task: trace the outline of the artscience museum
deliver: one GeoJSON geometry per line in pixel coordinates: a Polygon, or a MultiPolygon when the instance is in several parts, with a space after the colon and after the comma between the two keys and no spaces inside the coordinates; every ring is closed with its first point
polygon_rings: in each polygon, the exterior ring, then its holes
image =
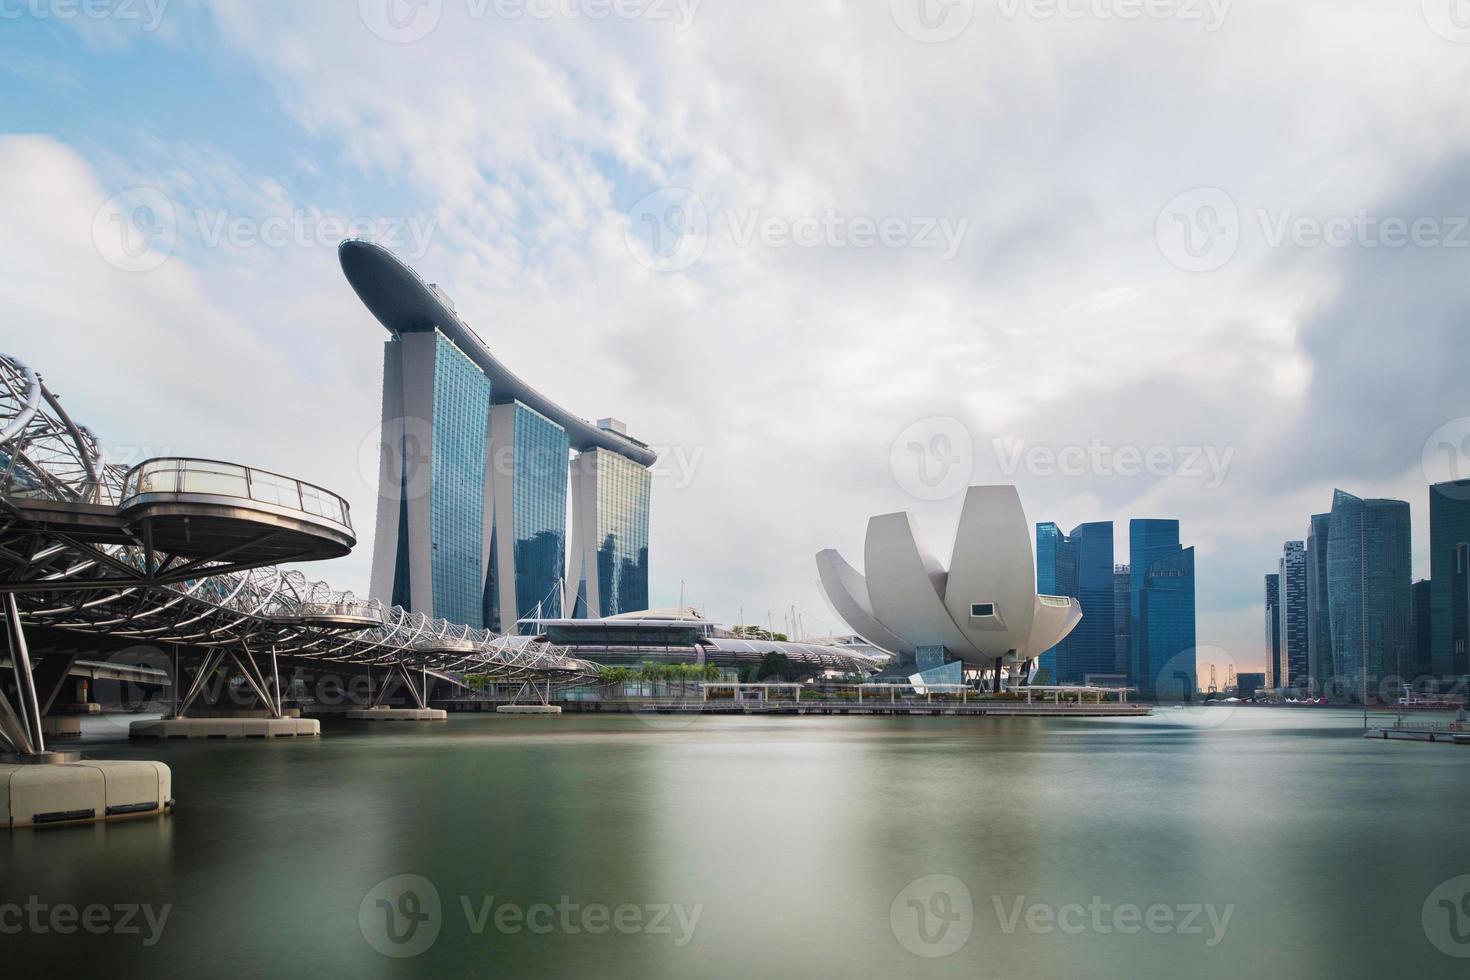
{"type": "Polygon", "coordinates": [[[1004,689],[1005,678],[1028,679],[1037,657],[1066,637],[1083,618],[1077,599],[1038,594],[1029,524],[1013,486],[974,486],[967,490],[947,567],[922,542],[912,515],[904,511],[876,516],[868,521],[863,559],[864,571],[860,573],[835,550],[824,550],[816,556],[821,585],[836,612],[858,636],[896,656],[884,675],[896,680],[933,685],[986,681],[992,691],[1004,689]]]}

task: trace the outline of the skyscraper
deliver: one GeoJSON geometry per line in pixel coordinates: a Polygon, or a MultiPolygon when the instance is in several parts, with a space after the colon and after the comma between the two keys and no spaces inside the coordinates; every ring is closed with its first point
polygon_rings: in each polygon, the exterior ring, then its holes
{"type": "Polygon", "coordinates": [[[1130,566],[1123,564],[1114,565],[1113,586],[1114,630],[1114,673],[1126,677],[1128,672],[1131,643],[1130,588],[1130,566]]]}
{"type": "Polygon", "coordinates": [[[391,335],[385,345],[380,486],[371,595],[415,612],[471,626],[515,633],[522,619],[566,615],[568,466],[571,452],[578,451],[581,477],[574,488],[576,528],[587,532],[574,543],[580,614],[596,616],[645,608],[648,601],[648,539],[650,472],[657,453],[628,436],[622,424],[608,418],[596,426],[558,406],[505,367],[460,316],[443,290],[422,280],[388,250],[369,242],[347,241],[338,249],[342,268],[357,295],[391,335]]]}
{"type": "Polygon", "coordinates": [[[619,454],[602,449],[593,449],[579,453],[570,466],[574,521],[568,581],[577,583],[570,604],[574,616],[608,616],[648,608],[648,530],[651,476],[647,468],[619,454]]]}
{"type": "MultiPolygon", "coordinates": [[[[1076,565],[1076,547],[1055,522],[1044,522],[1036,525],[1037,594],[1060,596],[1075,596],[1077,588],[1076,565]]],[[[1038,660],[1038,676],[1053,684],[1060,683],[1060,643],[1042,653],[1038,660]]]]}
{"type": "Polygon", "coordinates": [[[491,380],[443,334],[434,331],[406,334],[385,343],[382,446],[372,594],[404,608],[476,627],[483,627],[482,588],[482,549],[487,427],[492,390],[491,380]]]}
{"type": "Polygon", "coordinates": [[[1139,661],[1140,692],[1145,696],[1171,701],[1193,701],[1197,692],[1195,581],[1194,550],[1191,546],[1159,557],[1150,564],[1139,593],[1139,661]]]}
{"type": "Polygon", "coordinates": [[[1265,676],[1267,689],[1274,689],[1280,686],[1282,671],[1281,643],[1282,639],[1280,599],[1280,572],[1265,575],[1265,638],[1267,658],[1265,676]]]}
{"type": "Polygon", "coordinates": [[[1412,682],[1432,674],[1432,595],[1431,580],[1426,579],[1413,582],[1411,596],[1411,623],[1413,656],[1412,661],[1406,658],[1401,673],[1406,682],[1412,682]]]}
{"type": "Polygon", "coordinates": [[[1067,596],[1078,599],[1083,615],[1082,621],[1070,635],[1041,658],[1040,667],[1054,667],[1049,675],[1057,683],[1082,683],[1089,674],[1107,674],[1115,671],[1115,633],[1113,547],[1113,526],[1111,522],[1096,522],[1079,525],[1068,535],[1063,535],[1056,523],[1037,524],[1037,587],[1040,594],[1067,596]]]}
{"type": "Polygon", "coordinates": [[[1335,666],[1335,692],[1350,697],[1359,697],[1366,683],[1368,697],[1374,698],[1379,680],[1408,652],[1411,575],[1410,511],[1406,501],[1361,498],[1337,489],[1334,494],[1327,559],[1329,613],[1335,666]]]}
{"type": "Polygon", "coordinates": [[[1326,690],[1335,668],[1332,651],[1327,582],[1327,553],[1330,536],[1331,513],[1324,513],[1311,516],[1307,544],[1307,598],[1308,670],[1312,683],[1311,693],[1319,695],[1326,690]]]}
{"type": "Polygon", "coordinates": [[[1142,666],[1144,659],[1144,636],[1140,626],[1140,600],[1143,586],[1153,562],[1163,557],[1177,553],[1180,549],[1178,520],[1132,519],[1129,526],[1130,562],[1130,655],[1128,672],[1130,683],[1142,687],[1145,678],[1142,666]]]}
{"type": "Polygon", "coordinates": [[[486,480],[489,490],[483,527],[488,536],[484,618],[486,627],[501,632],[517,632],[517,622],[526,617],[557,618],[562,615],[562,596],[565,586],[567,478],[569,439],[564,428],[520,401],[493,405],[490,411],[490,449],[486,480]]]}
{"type": "Polygon", "coordinates": [[[1470,479],[1433,485],[1430,489],[1430,607],[1431,655],[1429,669],[1440,679],[1460,678],[1470,672],[1470,560],[1470,492],[1470,479]]]}
{"type": "Polygon", "coordinates": [[[1284,544],[1282,557],[1279,562],[1279,594],[1281,641],[1280,646],[1281,687],[1306,690],[1309,686],[1307,563],[1304,541],[1289,541],[1284,544]]]}
{"type": "Polygon", "coordinates": [[[1060,673],[1063,683],[1081,683],[1088,675],[1113,673],[1115,664],[1114,560],[1114,539],[1112,521],[1085,523],[1074,528],[1069,536],[1076,551],[1076,591],[1070,594],[1079,600],[1084,618],[1063,642],[1060,673]]]}

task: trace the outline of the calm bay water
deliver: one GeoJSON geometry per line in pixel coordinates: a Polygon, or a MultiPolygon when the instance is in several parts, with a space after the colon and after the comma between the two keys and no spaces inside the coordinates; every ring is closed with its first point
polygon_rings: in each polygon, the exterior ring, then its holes
{"type": "MultiPolygon", "coordinates": [[[[809,718],[457,717],[433,726],[327,724],[322,740],[128,744],[106,720],[92,720],[85,749],[106,757],[158,758],[172,765],[178,809],[170,818],[0,835],[0,902],[171,906],[155,946],[141,914],[142,935],[0,935],[5,964],[59,975],[303,975],[529,977],[997,976],[1262,977],[1463,976],[1470,961],[1441,953],[1425,930],[1424,905],[1437,885],[1470,871],[1470,748],[1363,740],[1352,712],[1242,708],[1122,720],[809,718]],[[417,957],[390,958],[369,942],[400,952],[427,945],[417,957]]],[[[1430,929],[1470,927],[1433,903],[1430,929]]]]}

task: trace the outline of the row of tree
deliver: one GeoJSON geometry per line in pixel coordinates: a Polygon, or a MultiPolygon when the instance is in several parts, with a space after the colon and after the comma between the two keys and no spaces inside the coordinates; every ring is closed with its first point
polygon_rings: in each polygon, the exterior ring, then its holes
{"type": "Polygon", "coordinates": [[[733,627],[732,632],[735,636],[747,639],[782,642],[788,641],[788,636],[784,633],[771,631],[757,626],[745,625],[733,627]]]}
{"type": "Polygon", "coordinates": [[[620,693],[625,693],[626,685],[631,682],[642,682],[657,685],[662,683],[668,688],[677,687],[682,693],[691,684],[703,681],[710,682],[720,680],[721,670],[714,664],[702,664],[645,662],[638,667],[614,666],[603,666],[599,668],[599,681],[605,686],[619,689],[620,693]]]}

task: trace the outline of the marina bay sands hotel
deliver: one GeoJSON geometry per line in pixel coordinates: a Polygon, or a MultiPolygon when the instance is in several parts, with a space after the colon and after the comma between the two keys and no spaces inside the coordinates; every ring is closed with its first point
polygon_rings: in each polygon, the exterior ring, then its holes
{"type": "Polygon", "coordinates": [[[595,618],[648,608],[648,531],[653,451],[612,418],[593,424],[564,410],[509,371],[458,315],[448,297],[380,245],[354,240],[341,244],[338,257],[350,285],[391,336],[385,344],[380,481],[371,582],[372,596],[415,612],[506,633],[518,633],[517,622],[527,618],[595,618]],[[571,546],[567,547],[569,479],[571,504],[571,546]]]}

